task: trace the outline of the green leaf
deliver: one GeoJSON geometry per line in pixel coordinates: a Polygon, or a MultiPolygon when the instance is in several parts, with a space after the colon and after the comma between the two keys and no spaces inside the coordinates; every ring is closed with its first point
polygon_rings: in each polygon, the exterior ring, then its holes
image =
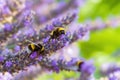
{"type": "Polygon", "coordinates": [[[103,52],[106,54],[101,54],[101,56],[103,56],[107,54],[108,55],[109,55],[113,52],[118,48],[120,48],[120,34],[119,36],[120,32],[120,28],[115,29],[109,28],[110,29],[105,29],[100,31],[94,32],[92,32],[90,36],[90,40],[86,42],[80,42],[80,44],[79,44],[82,54],[81,55],[86,58],[90,58],[95,55],[97,55],[94,53],[99,52],[103,52]]]}

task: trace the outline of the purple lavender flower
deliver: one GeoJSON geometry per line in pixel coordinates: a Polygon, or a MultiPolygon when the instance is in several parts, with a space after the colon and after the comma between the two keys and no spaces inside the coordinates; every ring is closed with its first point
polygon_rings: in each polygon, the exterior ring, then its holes
{"type": "Polygon", "coordinates": [[[2,72],[0,75],[0,80],[12,80],[13,78],[13,77],[10,73],[6,72],[3,76],[2,72]]]}
{"type": "Polygon", "coordinates": [[[0,62],[3,62],[4,61],[4,57],[2,56],[0,56],[0,62]]]}
{"type": "Polygon", "coordinates": [[[111,74],[109,78],[109,80],[118,80],[116,76],[115,78],[115,76],[111,74]]]}
{"type": "Polygon", "coordinates": [[[15,53],[16,52],[20,51],[20,46],[16,45],[14,48],[15,53]]]}
{"type": "Polygon", "coordinates": [[[24,17],[23,22],[25,26],[27,26],[31,25],[32,21],[33,23],[33,18],[35,17],[33,17],[35,13],[34,11],[28,11],[30,10],[26,11],[23,15],[23,19],[24,17]]]}
{"type": "Polygon", "coordinates": [[[4,24],[5,27],[4,28],[5,31],[11,31],[12,29],[12,25],[8,23],[4,24]]]}
{"type": "Polygon", "coordinates": [[[40,56],[38,57],[38,61],[40,61],[44,58],[41,56],[40,56]]]}
{"type": "Polygon", "coordinates": [[[28,37],[29,36],[34,36],[36,32],[35,31],[31,26],[31,28],[24,30],[26,31],[22,34],[25,35],[28,37]]]}
{"type": "Polygon", "coordinates": [[[30,57],[31,59],[35,59],[37,56],[37,52],[32,52],[34,53],[31,53],[30,57]]]}
{"type": "Polygon", "coordinates": [[[68,66],[75,65],[78,60],[77,58],[72,58],[67,64],[68,66]]]}
{"type": "Polygon", "coordinates": [[[93,62],[92,61],[88,61],[88,62],[83,63],[81,67],[81,71],[86,73],[90,74],[94,73],[95,69],[94,65],[93,67],[93,62]]]}
{"type": "Polygon", "coordinates": [[[93,75],[95,70],[95,66],[94,68],[93,63],[92,61],[88,61],[84,62],[80,67],[81,69],[81,73],[80,80],[92,80],[93,75]]]}
{"type": "Polygon", "coordinates": [[[5,63],[5,67],[9,68],[10,67],[14,64],[10,61],[8,61],[5,63]]]}
{"type": "Polygon", "coordinates": [[[58,19],[55,19],[52,24],[54,25],[52,26],[59,27],[63,27],[63,23],[58,19]]]}
{"type": "Polygon", "coordinates": [[[10,55],[11,55],[11,51],[10,50],[6,48],[7,49],[2,50],[1,55],[2,56],[5,58],[6,57],[10,55]]]}
{"type": "Polygon", "coordinates": [[[105,76],[109,75],[110,74],[120,70],[120,67],[118,65],[111,63],[107,64],[102,65],[101,72],[102,75],[105,76]]]}
{"type": "Polygon", "coordinates": [[[52,31],[54,28],[54,26],[52,25],[46,25],[45,29],[48,31],[52,31]]]}
{"type": "Polygon", "coordinates": [[[3,18],[4,17],[11,15],[11,12],[8,6],[4,6],[3,10],[2,11],[3,18]]]}
{"type": "Polygon", "coordinates": [[[51,63],[52,66],[55,72],[56,71],[58,74],[59,72],[60,71],[58,66],[56,65],[58,65],[57,61],[53,60],[51,63]]]}
{"type": "Polygon", "coordinates": [[[77,40],[81,39],[85,36],[87,35],[88,37],[89,33],[89,29],[88,26],[86,26],[80,25],[76,31],[75,29],[75,33],[74,31],[71,41],[72,42],[73,42],[77,40]]]}
{"type": "Polygon", "coordinates": [[[44,44],[45,43],[48,42],[50,38],[50,36],[47,36],[49,37],[45,38],[42,40],[44,44]]]}
{"type": "Polygon", "coordinates": [[[51,62],[52,66],[56,66],[57,65],[57,61],[55,60],[54,60],[51,62]]]}

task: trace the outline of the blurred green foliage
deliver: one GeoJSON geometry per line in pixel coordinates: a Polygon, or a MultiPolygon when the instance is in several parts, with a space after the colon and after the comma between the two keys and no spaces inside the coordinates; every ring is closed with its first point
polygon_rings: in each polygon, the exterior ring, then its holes
{"type": "MultiPolygon", "coordinates": [[[[109,55],[109,57],[112,53],[113,52],[117,49],[120,48],[120,34],[119,36],[120,32],[120,28],[112,29],[114,28],[107,28],[109,29],[105,29],[100,31],[92,32],[90,36],[90,39],[86,42],[80,42],[80,47],[83,54],[80,54],[86,58],[91,58],[92,56],[99,55],[95,53],[98,52],[104,52],[106,56],[107,55],[109,55]]],[[[100,54],[100,57],[103,56],[105,55],[103,54],[100,54]]]]}
{"type": "MultiPolygon", "coordinates": [[[[97,68],[96,75],[94,76],[98,77],[100,76],[99,71],[98,71],[100,67],[103,63],[109,62],[120,61],[119,57],[116,57],[118,56],[113,54],[116,53],[116,49],[117,51],[119,50],[120,52],[120,28],[112,29],[114,28],[109,28],[107,29],[101,30],[99,31],[91,32],[90,36],[90,40],[86,41],[79,42],[79,46],[81,51],[80,56],[84,57],[86,59],[91,59],[95,60],[96,70],[97,68]]],[[[80,8],[79,18],[78,20],[79,22],[83,22],[88,19],[93,20],[97,18],[97,17],[101,17],[102,19],[106,20],[108,16],[112,15],[115,16],[119,15],[120,11],[119,9],[120,7],[120,0],[90,0],[86,0],[86,1],[85,5],[80,8]]],[[[41,75],[39,80],[62,80],[68,78],[78,78],[80,73],[70,72],[63,71],[58,74],[57,73],[41,75]]]]}
{"type": "Polygon", "coordinates": [[[87,1],[85,5],[80,9],[80,15],[79,13],[80,18],[79,16],[79,21],[83,21],[87,19],[95,19],[97,17],[102,17],[103,19],[107,19],[105,18],[111,15],[119,15],[120,13],[120,9],[119,11],[120,5],[120,0],[108,0],[110,1],[106,0],[85,0],[87,1]]]}
{"type": "Polygon", "coordinates": [[[80,74],[78,74],[72,71],[69,72],[65,71],[61,71],[61,72],[57,74],[58,73],[53,72],[55,73],[49,74],[46,73],[40,76],[38,77],[40,77],[39,80],[58,80],[71,79],[71,78],[76,79],[78,78],[80,74]]]}

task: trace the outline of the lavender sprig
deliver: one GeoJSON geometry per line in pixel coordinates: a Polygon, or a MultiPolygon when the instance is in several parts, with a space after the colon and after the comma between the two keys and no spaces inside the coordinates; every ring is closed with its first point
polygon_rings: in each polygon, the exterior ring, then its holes
{"type": "Polygon", "coordinates": [[[58,4],[58,8],[57,6],[56,8],[51,10],[48,14],[44,15],[40,15],[38,14],[36,18],[37,21],[35,21],[39,24],[45,23],[46,22],[54,18],[59,16],[59,15],[69,11],[72,10],[77,10],[78,6],[80,6],[80,4],[76,2],[78,2],[78,0],[71,0],[67,3],[64,3],[62,2],[58,4]]]}
{"type": "MultiPolygon", "coordinates": [[[[20,70],[23,70],[24,68],[29,66],[32,65],[39,63],[45,65],[43,61],[43,63],[40,61],[48,60],[49,58],[47,57],[47,53],[48,55],[52,53],[50,52],[56,52],[56,51],[61,49],[66,46],[66,43],[68,46],[69,42],[73,39],[72,38],[76,37],[75,35],[74,37],[74,34],[71,39],[69,35],[68,37],[68,34],[64,34],[66,35],[61,35],[58,39],[54,40],[56,39],[47,40],[47,43],[44,43],[43,41],[43,45],[45,48],[44,52],[41,54],[38,52],[35,52],[31,53],[28,49],[27,47],[22,51],[19,52],[14,54],[13,53],[9,51],[6,53],[8,55],[2,55],[4,54],[2,51],[1,58],[3,58],[3,60],[1,60],[0,67],[1,67],[0,70],[2,72],[7,72],[5,71],[12,73],[16,72],[20,70]],[[45,56],[43,55],[42,54],[45,54],[45,56]]],[[[83,34],[83,32],[82,32],[77,35],[79,35],[83,34]]],[[[79,38],[76,38],[77,41],[79,38]]]]}
{"type": "Polygon", "coordinates": [[[37,74],[41,74],[43,72],[39,65],[34,65],[36,66],[31,66],[27,68],[29,70],[25,71],[21,71],[17,74],[14,75],[16,76],[13,76],[12,80],[25,80],[23,79],[28,80],[32,80],[37,76],[39,75],[37,74]]]}
{"type": "Polygon", "coordinates": [[[94,76],[92,75],[94,75],[95,67],[93,66],[93,62],[92,61],[88,61],[84,63],[85,64],[81,66],[81,71],[80,80],[95,80],[94,76]]]}
{"type": "Polygon", "coordinates": [[[110,64],[103,65],[101,69],[101,74],[104,76],[110,75],[110,74],[115,72],[120,71],[120,66],[116,65],[118,64],[108,63],[110,64]]]}
{"type": "Polygon", "coordinates": [[[25,27],[26,26],[30,27],[28,26],[32,25],[33,18],[33,14],[35,14],[31,11],[27,11],[29,12],[25,12],[24,17],[23,15],[21,19],[23,20],[18,20],[21,22],[18,23],[17,21],[14,25],[14,23],[10,24],[11,23],[6,23],[5,22],[4,27],[5,28],[1,29],[0,36],[1,40],[0,41],[5,40],[9,37],[16,33],[19,29],[25,27]]]}
{"type": "Polygon", "coordinates": [[[48,25],[47,24],[44,28],[40,29],[39,33],[35,33],[37,32],[34,30],[35,29],[31,27],[30,29],[26,28],[25,30],[25,27],[23,31],[21,30],[19,30],[17,34],[13,35],[13,38],[8,41],[8,45],[12,44],[13,46],[15,44],[21,46],[22,47],[27,45],[29,43],[25,41],[27,40],[26,39],[36,42],[41,41],[41,40],[46,38],[46,40],[48,36],[49,37],[51,31],[52,31],[57,27],[65,27],[70,24],[74,21],[76,17],[76,13],[73,13],[73,14],[66,16],[60,19],[56,19],[51,23],[53,24],[48,25]]]}

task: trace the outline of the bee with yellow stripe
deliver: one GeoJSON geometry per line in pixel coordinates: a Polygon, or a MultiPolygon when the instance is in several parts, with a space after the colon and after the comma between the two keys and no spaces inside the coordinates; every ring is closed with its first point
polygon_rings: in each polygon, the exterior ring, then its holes
{"type": "Polygon", "coordinates": [[[65,34],[65,29],[61,27],[57,28],[50,33],[51,38],[53,39],[58,37],[63,34],[65,34]]]}
{"type": "Polygon", "coordinates": [[[32,42],[28,40],[28,41],[32,43],[28,45],[28,49],[32,52],[38,51],[39,52],[43,52],[44,50],[44,46],[39,43],[37,44],[32,42]]]}
{"type": "Polygon", "coordinates": [[[75,64],[79,67],[78,71],[80,71],[83,63],[84,63],[84,62],[80,60],[75,64]]]}
{"type": "Polygon", "coordinates": [[[31,50],[31,52],[37,51],[42,52],[44,51],[44,47],[40,44],[34,44],[32,43],[28,45],[29,50],[31,50]]]}
{"type": "Polygon", "coordinates": [[[75,64],[78,66],[82,64],[84,62],[80,60],[75,64]]]}

